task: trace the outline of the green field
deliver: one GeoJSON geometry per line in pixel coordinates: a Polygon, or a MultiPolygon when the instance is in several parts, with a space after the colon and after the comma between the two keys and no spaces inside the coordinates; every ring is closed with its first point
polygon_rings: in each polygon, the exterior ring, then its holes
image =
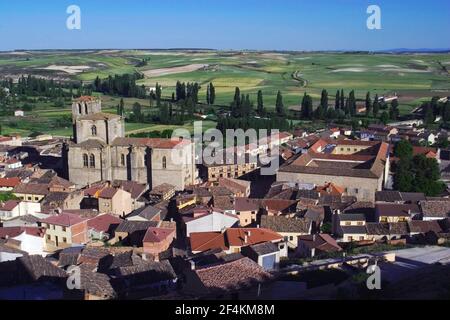
{"type": "MultiPolygon", "coordinates": [[[[216,89],[216,105],[228,106],[233,97],[235,86],[240,87],[242,93],[250,94],[251,100],[256,101],[256,92],[261,89],[264,94],[265,107],[269,109],[273,108],[277,91],[282,91],[285,106],[298,106],[305,91],[312,96],[316,106],[322,89],[328,89],[331,105],[337,90],[344,89],[347,95],[350,90],[355,90],[357,99],[364,99],[367,91],[381,96],[395,93],[399,94],[400,110],[401,114],[406,114],[423,101],[435,96],[450,96],[450,75],[447,70],[450,66],[450,54],[386,54],[344,53],[308,53],[200,51],[93,50],[91,51],[56,51],[6,52],[0,53],[0,77],[11,77],[16,80],[20,75],[27,74],[61,80],[77,80],[86,83],[90,82],[98,76],[104,78],[110,75],[128,73],[139,71],[146,77],[138,82],[152,89],[157,82],[163,86],[163,97],[170,98],[177,82],[197,82],[201,84],[200,99],[204,103],[207,83],[213,82],[216,89]],[[148,65],[139,68],[135,66],[144,58],[149,59],[148,65]]],[[[70,115],[70,101],[66,101],[66,108],[57,108],[49,103],[36,103],[26,119],[21,120],[18,126],[14,124],[15,119],[3,117],[0,120],[4,134],[15,132],[26,133],[37,129],[56,134],[68,135],[71,131],[70,127],[53,126],[54,120],[70,115]]],[[[103,107],[106,112],[114,112],[121,98],[102,96],[103,107]]],[[[151,130],[152,124],[131,124],[127,125],[127,132],[132,133],[151,130]]],[[[133,103],[139,102],[145,110],[150,107],[149,101],[130,98],[125,98],[126,109],[130,111],[133,103]]],[[[164,130],[164,126],[152,126],[159,130],[164,130]]]]}

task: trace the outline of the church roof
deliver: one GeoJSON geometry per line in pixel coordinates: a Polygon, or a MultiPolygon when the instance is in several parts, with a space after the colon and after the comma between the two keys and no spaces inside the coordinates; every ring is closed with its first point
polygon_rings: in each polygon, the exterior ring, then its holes
{"type": "Polygon", "coordinates": [[[97,139],[89,139],[75,145],[81,147],[86,148],[102,148],[106,146],[107,145],[103,142],[97,139]]]}
{"type": "Polygon", "coordinates": [[[114,146],[140,146],[161,149],[170,149],[190,143],[190,140],[182,140],[155,138],[125,138],[119,137],[114,140],[112,144],[114,146]]]}
{"type": "Polygon", "coordinates": [[[118,115],[100,112],[96,113],[94,113],[83,116],[80,117],[79,120],[90,120],[94,121],[101,120],[108,120],[117,119],[121,117],[118,115]]]}

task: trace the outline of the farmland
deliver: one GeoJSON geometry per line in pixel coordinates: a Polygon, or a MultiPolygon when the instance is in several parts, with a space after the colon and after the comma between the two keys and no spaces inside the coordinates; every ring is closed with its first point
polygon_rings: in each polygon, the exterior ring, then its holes
{"type": "MultiPolygon", "coordinates": [[[[213,51],[201,50],[197,51],[109,50],[92,50],[87,51],[36,51],[6,52],[0,53],[0,77],[10,77],[14,79],[27,74],[63,81],[68,80],[75,80],[89,83],[97,77],[104,78],[109,75],[139,72],[145,76],[138,83],[153,89],[158,82],[162,87],[162,97],[169,98],[175,90],[175,82],[198,82],[201,86],[199,97],[201,103],[205,101],[206,87],[209,82],[213,82],[216,89],[216,105],[228,106],[233,98],[235,87],[239,87],[242,93],[249,94],[251,100],[256,101],[257,91],[262,89],[266,108],[273,109],[277,91],[281,90],[285,106],[297,106],[305,92],[311,95],[317,105],[322,89],[327,89],[332,100],[336,91],[342,89],[347,93],[351,90],[355,90],[357,99],[363,99],[367,91],[381,96],[395,93],[399,94],[400,114],[406,114],[424,100],[436,96],[450,96],[450,54],[379,54],[357,53],[322,53],[213,51]],[[144,59],[148,61],[144,66],[138,63],[144,59]]],[[[41,127],[57,134],[70,134],[69,127],[52,128],[53,120],[70,115],[70,101],[65,101],[66,106],[62,108],[45,103],[36,103],[31,111],[21,124],[10,126],[14,119],[2,117],[3,133],[16,132],[28,133],[41,127]]],[[[103,96],[103,103],[105,111],[114,112],[120,98],[103,96]]],[[[145,108],[151,108],[148,100],[131,98],[125,98],[125,109],[131,111],[133,103],[138,102],[145,108]]],[[[150,130],[152,125],[129,123],[126,130],[132,133],[150,130]]],[[[155,130],[164,130],[162,125],[155,130]]],[[[193,125],[186,122],[186,127],[193,125]]]]}

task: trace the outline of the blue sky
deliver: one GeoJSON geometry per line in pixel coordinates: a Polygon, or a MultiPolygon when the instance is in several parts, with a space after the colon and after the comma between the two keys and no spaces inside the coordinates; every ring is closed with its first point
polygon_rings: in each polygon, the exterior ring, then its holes
{"type": "Polygon", "coordinates": [[[450,48],[450,1],[446,0],[284,0],[92,0],[14,0],[1,0],[0,5],[0,50],[25,49],[73,49],[106,48],[194,48],[281,50],[373,50],[399,48],[450,48]],[[367,7],[371,4],[379,5],[382,11],[382,30],[370,30],[366,29],[367,7]],[[81,8],[81,30],[70,30],[66,29],[67,7],[73,3],[81,8]]]}

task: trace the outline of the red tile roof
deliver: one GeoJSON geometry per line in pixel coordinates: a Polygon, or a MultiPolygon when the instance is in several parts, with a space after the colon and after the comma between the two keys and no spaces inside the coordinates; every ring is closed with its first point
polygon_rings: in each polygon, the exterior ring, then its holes
{"type": "Polygon", "coordinates": [[[99,194],[99,198],[112,199],[114,196],[118,191],[119,190],[111,187],[106,187],[108,188],[104,188],[99,194]]]}
{"type": "Polygon", "coordinates": [[[9,200],[3,204],[0,208],[0,210],[7,211],[12,211],[18,204],[19,206],[20,201],[14,200],[9,200]]]}
{"type": "Polygon", "coordinates": [[[190,238],[191,250],[194,251],[202,251],[201,252],[213,249],[217,249],[228,250],[230,246],[242,247],[267,242],[279,241],[283,239],[281,235],[271,230],[262,228],[228,228],[224,233],[218,232],[209,232],[191,233],[190,238]]]}
{"type": "Polygon", "coordinates": [[[62,214],[50,217],[41,221],[43,223],[56,225],[68,227],[78,224],[87,220],[89,219],[83,218],[75,214],[67,213],[62,213],[62,214]]]}
{"type": "Polygon", "coordinates": [[[44,233],[43,228],[35,227],[0,227],[0,238],[4,238],[8,237],[9,238],[13,238],[18,236],[25,232],[26,234],[31,235],[37,237],[43,237],[44,233]]]}
{"type": "Polygon", "coordinates": [[[89,229],[96,229],[94,230],[99,231],[108,232],[113,224],[118,226],[123,220],[117,217],[110,214],[102,214],[88,220],[87,224],[89,229]]]}
{"type": "Polygon", "coordinates": [[[149,243],[161,242],[168,238],[169,237],[174,233],[177,231],[175,229],[167,228],[150,227],[147,231],[144,237],[143,242],[151,242],[149,243]]]}
{"type": "Polygon", "coordinates": [[[270,279],[271,275],[255,262],[246,257],[230,262],[198,269],[194,271],[207,291],[226,291],[226,292],[244,289],[253,285],[270,279]]]}
{"type": "Polygon", "coordinates": [[[0,187],[10,188],[14,188],[15,187],[22,182],[21,181],[18,177],[14,177],[12,178],[0,178],[0,187]]]}

